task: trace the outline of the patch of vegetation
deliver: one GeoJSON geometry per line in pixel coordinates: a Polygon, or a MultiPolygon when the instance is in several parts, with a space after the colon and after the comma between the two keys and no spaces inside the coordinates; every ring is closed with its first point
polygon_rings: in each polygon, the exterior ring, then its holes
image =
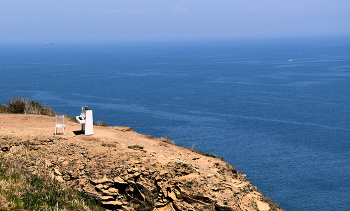
{"type": "Polygon", "coordinates": [[[10,113],[25,113],[25,109],[26,105],[28,102],[26,98],[16,97],[12,97],[9,101],[8,99],[7,106],[10,113]]]}
{"type": "Polygon", "coordinates": [[[0,113],[9,113],[8,109],[9,108],[5,106],[0,104],[0,113]]]}
{"type": "Polygon", "coordinates": [[[222,157],[220,157],[212,153],[208,154],[210,153],[203,153],[203,155],[209,157],[218,158],[222,160],[224,160],[224,158],[222,157]]]}
{"type": "Polygon", "coordinates": [[[98,120],[95,124],[95,125],[100,126],[107,127],[108,125],[105,121],[101,120],[98,120]]]}
{"type": "Polygon", "coordinates": [[[183,162],[182,167],[187,168],[189,167],[188,164],[184,163],[183,162]]]}
{"type": "Polygon", "coordinates": [[[62,186],[58,183],[51,180],[30,174],[19,167],[0,157],[0,181],[1,185],[0,192],[0,210],[75,210],[97,210],[95,211],[104,210],[101,206],[97,204],[95,200],[84,194],[62,186]]]}
{"type": "Polygon", "coordinates": [[[108,143],[102,143],[101,145],[105,147],[116,147],[116,144],[108,143]]]}
{"type": "Polygon", "coordinates": [[[191,147],[187,146],[182,146],[180,147],[186,148],[192,151],[193,152],[209,157],[222,159],[220,160],[224,161],[224,158],[222,157],[220,157],[212,153],[203,153],[203,152],[199,150],[194,148],[194,146],[191,147]]]}
{"type": "Polygon", "coordinates": [[[188,181],[187,183],[187,187],[190,188],[191,188],[194,183],[192,182],[194,181],[188,181]]]}
{"type": "Polygon", "coordinates": [[[175,145],[175,142],[169,138],[167,137],[162,137],[158,139],[161,140],[163,142],[170,144],[175,145]]]}
{"type": "Polygon", "coordinates": [[[27,140],[22,143],[27,147],[30,145],[34,145],[34,142],[29,141],[31,140],[27,140]]]}
{"type": "Polygon", "coordinates": [[[269,204],[270,208],[271,211],[276,211],[281,209],[280,205],[275,202],[271,199],[266,196],[267,195],[262,194],[261,200],[264,202],[269,204]]]}
{"type": "Polygon", "coordinates": [[[132,198],[131,201],[132,203],[137,204],[138,204],[135,209],[135,211],[150,211],[154,210],[154,203],[152,202],[147,202],[147,201],[145,202],[138,200],[134,198],[132,198]]]}
{"type": "Polygon", "coordinates": [[[76,117],[71,116],[67,116],[65,115],[69,120],[70,118],[70,121],[77,123],[79,123],[76,118],[76,117]]]}
{"type": "Polygon", "coordinates": [[[250,204],[255,210],[259,211],[259,210],[255,201],[252,200],[250,203],[250,204]]]}
{"type": "Polygon", "coordinates": [[[131,145],[127,147],[130,149],[143,149],[144,147],[137,145],[131,145]]]}
{"type": "Polygon", "coordinates": [[[176,167],[179,168],[181,167],[187,169],[188,170],[192,170],[192,167],[189,165],[185,163],[179,162],[180,163],[175,162],[176,167]]]}
{"type": "Polygon", "coordinates": [[[13,97],[8,101],[6,106],[1,105],[0,108],[0,113],[30,114],[36,114],[52,116],[56,115],[57,113],[50,108],[37,101],[33,101],[33,100],[21,97],[13,97]]]}
{"type": "Polygon", "coordinates": [[[98,138],[86,136],[82,138],[86,141],[96,142],[100,142],[102,141],[98,138]]]}
{"type": "Polygon", "coordinates": [[[53,116],[57,114],[58,113],[54,111],[50,108],[37,101],[28,100],[28,105],[27,103],[25,112],[28,113],[33,114],[37,114],[44,115],[53,116]]]}
{"type": "Polygon", "coordinates": [[[231,170],[234,175],[236,175],[238,173],[236,169],[232,168],[234,169],[231,170]]]}

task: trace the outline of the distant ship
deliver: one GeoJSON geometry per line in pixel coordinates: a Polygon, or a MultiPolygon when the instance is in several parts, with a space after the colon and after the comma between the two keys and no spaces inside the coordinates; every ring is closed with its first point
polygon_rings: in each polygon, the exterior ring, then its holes
{"type": "Polygon", "coordinates": [[[55,45],[55,43],[53,42],[46,42],[46,45],[55,45]]]}
{"type": "Polygon", "coordinates": [[[292,61],[292,59],[291,59],[287,61],[292,61]]]}

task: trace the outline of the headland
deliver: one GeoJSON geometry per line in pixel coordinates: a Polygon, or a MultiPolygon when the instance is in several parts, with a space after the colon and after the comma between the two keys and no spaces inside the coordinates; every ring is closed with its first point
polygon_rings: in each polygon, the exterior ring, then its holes
{"type": "MultiPolygon", "coordinates": [[[[66,133],[55,135],[55,117],[42,115],[26,114],[0,114],[0,156],[21,166],[33,175],[41,176],[46,175],[51,179],[60,183],[66,187],[86,194],[93,198],[104,207],[111,210],[253,210],[282,210],[275,203],[259,191],[257,187],[247,181],[246,176],[217,156],[200,153],[194,149],[176,146],[173,141],[167,138],[157,138],[147,135],[139,134],[128,127],[120,126],[110,127],[94,126],[94,135],[88,136],[79,133],[81,125],[65,117],[66,133]]],[[[9,204],[0,204],[5,208],[9,204]]]]}

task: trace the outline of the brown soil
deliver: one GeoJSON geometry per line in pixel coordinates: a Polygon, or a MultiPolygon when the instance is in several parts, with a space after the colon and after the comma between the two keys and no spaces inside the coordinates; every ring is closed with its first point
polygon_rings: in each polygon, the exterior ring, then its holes
{"type": "Polygon", "coordinates": [[[245,175],[239,172],[235,168],[218,158],[208,157],[192,150],[174,145],[166,138],[157,139],[147,135],[138,134],[128,127],[110,127],[94,126],[94,132],[92,136],[79,135],[81,125],[65,118],[66,130],[63,136],[61,127],[59,130],[60,134],[54,136],[55,126],[55,117],[25,114],[0,114],[0,155],[7,159],[11,159],[25,164],[26,168],[34,174],[46,172],[54,179],[78,191],[83,191],[94,198],[106,208],[114,210],[132,210],[144,208],[146,210],[281,210],[272,201],[267,198],[245,179],[245,175]]]}

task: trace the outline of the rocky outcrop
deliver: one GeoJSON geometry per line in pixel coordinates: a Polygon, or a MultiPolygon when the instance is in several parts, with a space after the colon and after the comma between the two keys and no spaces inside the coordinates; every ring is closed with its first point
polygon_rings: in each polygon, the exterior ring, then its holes
{"type": "MultiPolygon", "coordinates": [[[[179,157],[168,157],[161,160],[155,156],[158,152],[146,147],[128,147],[115,142],[106,144],[106,140],[97,139],[89,142],[78,142],[75,138],[68,139],[53,137],[34,138],[27,140],[15,137],[3,136],[0,140],[0,152],[4,158],[11,159],[27,168],[33,174],[47,174],[53,179],[71,188],[85,193],[93,198],[104,207],[111,210],[158,210],[220,210],[224,211],[239,210],[280,210],[273,202],[260,193],[256,187],[250,184],[242,173],[238,172],[235,168],[218,158],[209,157],[187,150],[185,156],[179,157]]],[[[163,141],[152,138],[154,145],[165,145],[163,141]]],[[[124,132],[133,131],[126,128],[124,132]]]]}

